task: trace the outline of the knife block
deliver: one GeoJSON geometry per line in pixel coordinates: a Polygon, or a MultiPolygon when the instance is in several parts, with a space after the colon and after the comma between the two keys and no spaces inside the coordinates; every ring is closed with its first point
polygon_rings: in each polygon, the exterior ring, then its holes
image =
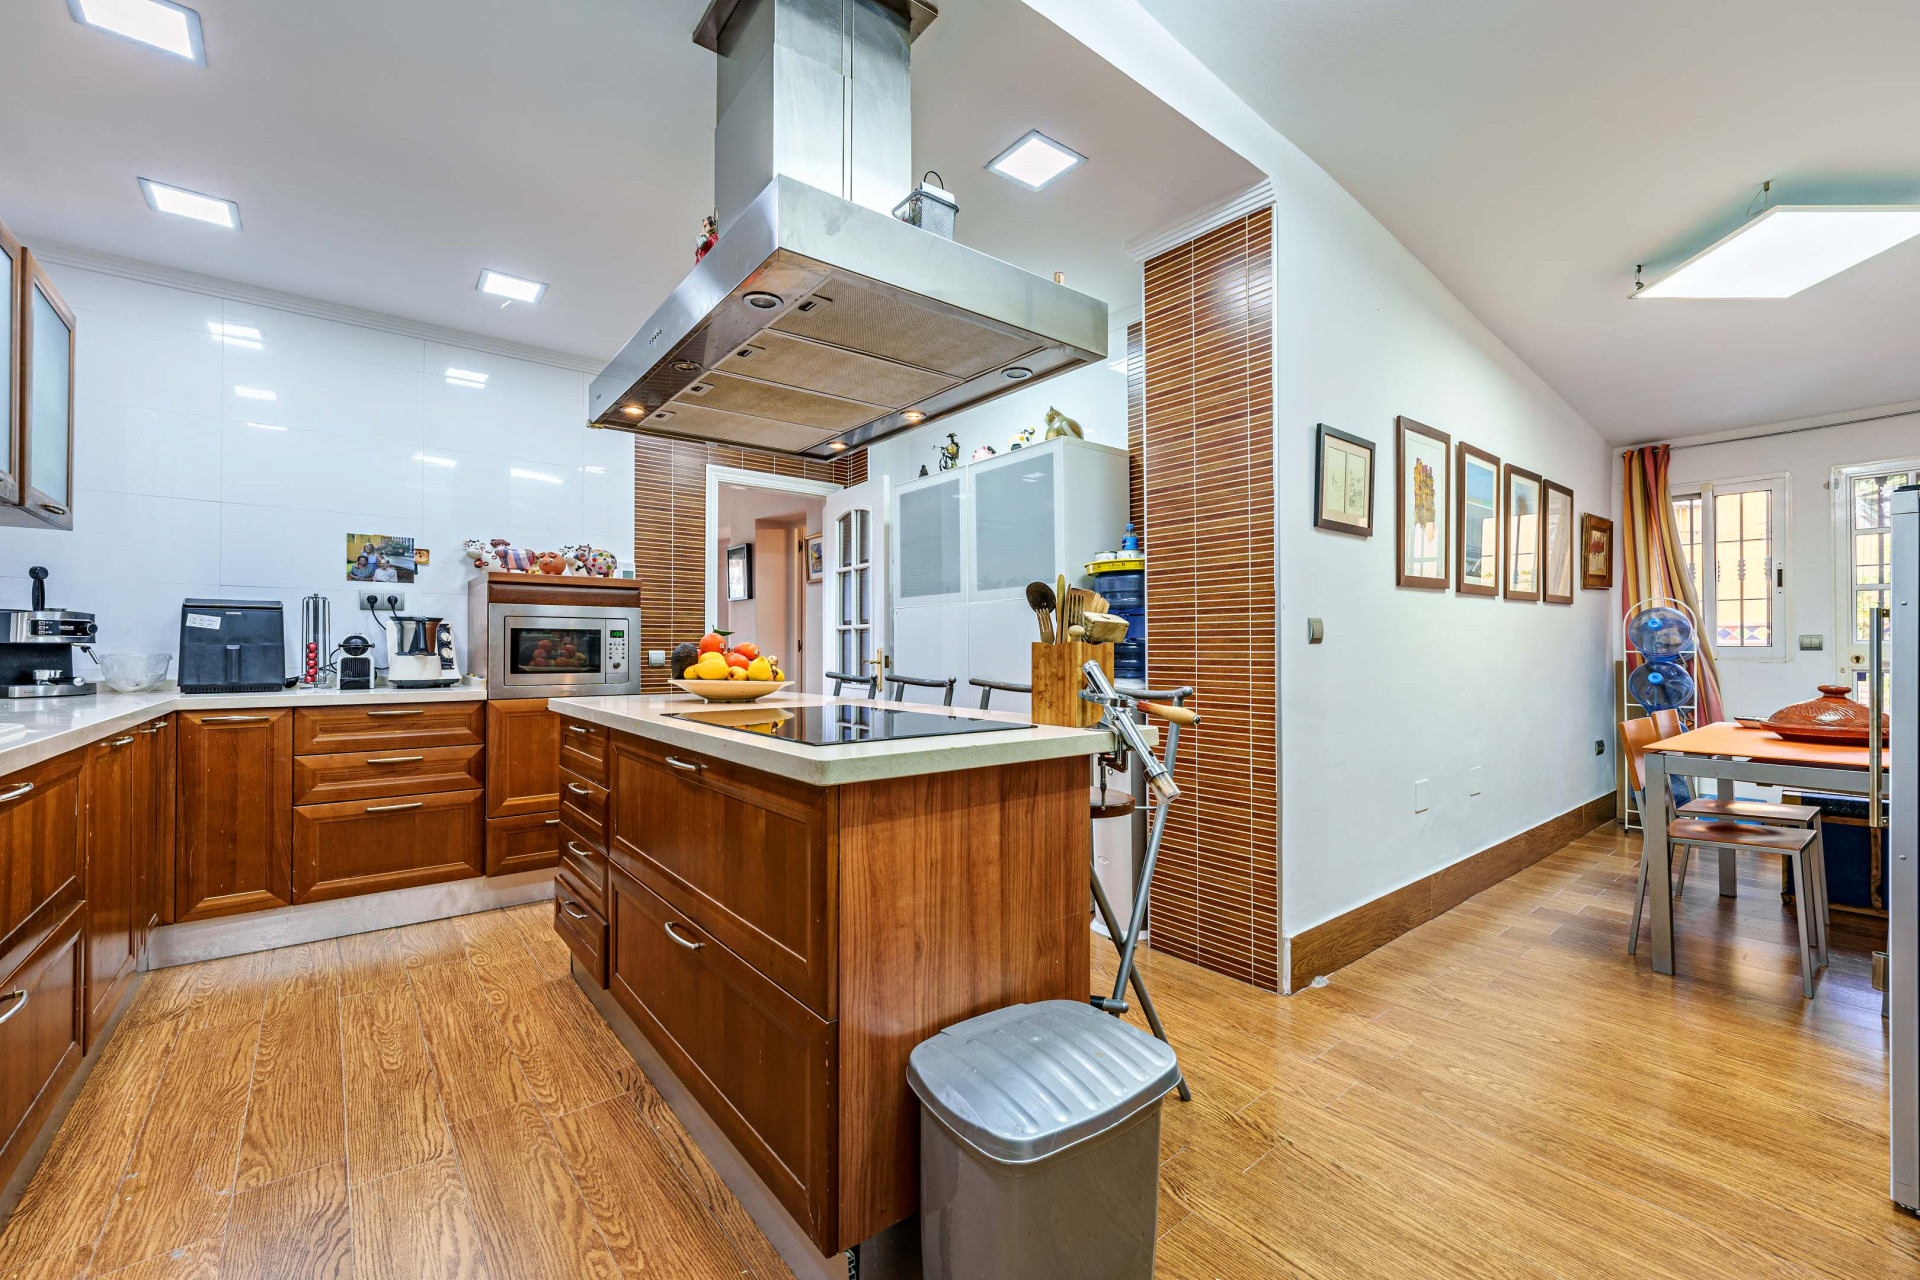
{"type": "Polygon", "coordinates": [[[1033,643],[1031,647],[1031,719],[1037,724],[1085,728],[1097,725],[1103,717],[1104,707],[1085,701],[1078,696],[1086,684],[1082,666],[1088,660],[1096,661],[1111,681],[1114,667],[1114,647],[1110,644],[1093,644],[1082,641],[1069,641],[1057,644],[1033,643]]]}

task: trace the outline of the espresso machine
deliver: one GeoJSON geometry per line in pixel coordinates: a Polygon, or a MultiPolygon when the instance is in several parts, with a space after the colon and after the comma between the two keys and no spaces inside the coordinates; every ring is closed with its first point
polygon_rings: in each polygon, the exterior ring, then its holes
{"type": "Polygon", "coordinates": [[[46,608],[45,584],[49,570],[35,565],[28,570],[32,581],[30,610],[0,609],[0,695],[9,698],[91,695],[96,692],[97,684],[74,674],[74,648],[85,649],[90,657],[97,628],[94,614],[46,608]]]}

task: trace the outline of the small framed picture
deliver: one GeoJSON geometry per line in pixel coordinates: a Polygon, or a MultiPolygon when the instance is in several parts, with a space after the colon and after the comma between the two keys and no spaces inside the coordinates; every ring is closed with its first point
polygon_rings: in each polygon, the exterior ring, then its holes
{"type": "Polygon", "coordinates": [[[1610,518],[1588,513],[1581,516],[1581,585],[1583,589],[1610,589],[1613,584],[1613,561],[1614,527],[1610,518]]]}
{"type": "Polygon", "coordinates": [[[1502,548],[1504,597],[1508,599],[1534,601],[1540,599],[1542,479],[1538,474],[1511,464],[1504,464],[1503,504],[1504,544],[1502,548]]]}
{"type": "Polygon", "coordinates": [[[814,533],[805,537],[806,582],[815,584],[823,580],[823,533],[814,533]]]}
{"type": "Polygon", "coordinates": [[[753,547],[750,542],[728,546],[726,553],[727,599],[732,601],[753,599],[753,547]]]}
{"type": "Polygon", "coordinates": [[[1544,495],[1544,517],[1542,541],[1543,568],[1542,601],[1554,604],[1572,604],[1574,597],[1574,537],[1576,521],[1573,491],[1568,487],[1546,479],[1543,483],[1544,495]]]}
{"type": "Polygon", "coordinates": [[[1444,591],[1449,586],[1450,436],[1404,416],[1396,418],[1396,584],[1403,587],[1444,591]]]}
{"type": "Polygon", "coordinates": [[[1495,597],[1499,594],[1500,500],[1500,458],[1463,441],[1457,445],[1456,471],[1458,488],[1456,542],[1456,592],[1461,595],[1495,597]]]}
{"type": "Polygon", "coordinates": [[[1322,424],[1316,424],[1315,505],[1314,526],[1370,538],[1373,531],[1373,443],[1322,424]]]}

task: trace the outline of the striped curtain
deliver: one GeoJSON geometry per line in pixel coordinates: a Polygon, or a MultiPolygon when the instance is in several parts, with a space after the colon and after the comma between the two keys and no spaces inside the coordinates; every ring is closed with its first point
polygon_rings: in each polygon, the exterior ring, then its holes
{"type": "MultiPolygon", "coordinates": [[[[1670,447],[1664,445],[1644,447],[1624,454],[1621,617],[1636,603],[1658,595],[1684,601],[1698,623],[1702,605],[1683,560],[1669,489],[1670,447]]],[[[1725,719],[1715,659],[1702,628],[1698,659],[1697,722],[1703,725],[1725,719]]],[[[1638,664],[1632,652],[1627,653],[1628,670],[1638,664]]]]}

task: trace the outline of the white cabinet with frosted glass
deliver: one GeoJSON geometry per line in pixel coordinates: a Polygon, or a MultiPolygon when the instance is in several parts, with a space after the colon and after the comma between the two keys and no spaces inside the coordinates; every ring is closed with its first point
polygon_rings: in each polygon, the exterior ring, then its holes
{"type": "Polygon", "coordinates": [[[6,304],[0,311],[0,352],[5,354],[3,387],[6,431],[0,438],[0,524],[71,529],[74,317],[30,252],[0,225],[0,296],[6,304]]]}
{"type": "MultiPolygon", "coordinates": [[[[1037,625],[1024,597],[1029,582],[1054,584],[1063,572],[1073,585],[1089,585],[1083,566],[1098,552],[1118,548],[1127,517],[1128,472],[1126,451],[1073,438],[1058,438],[903,484],[893,492],[891,516],[894,596],[894,670],[916,676],[960,679],[956,702],[977,703],[977,692],[965,684],[970,677],[1024,683],[1030,679],[1030,643],[1038,638],[1037,625]]],[[[996,693],[994,709],[1024,710],[1025,698],[996,693]]]]}

